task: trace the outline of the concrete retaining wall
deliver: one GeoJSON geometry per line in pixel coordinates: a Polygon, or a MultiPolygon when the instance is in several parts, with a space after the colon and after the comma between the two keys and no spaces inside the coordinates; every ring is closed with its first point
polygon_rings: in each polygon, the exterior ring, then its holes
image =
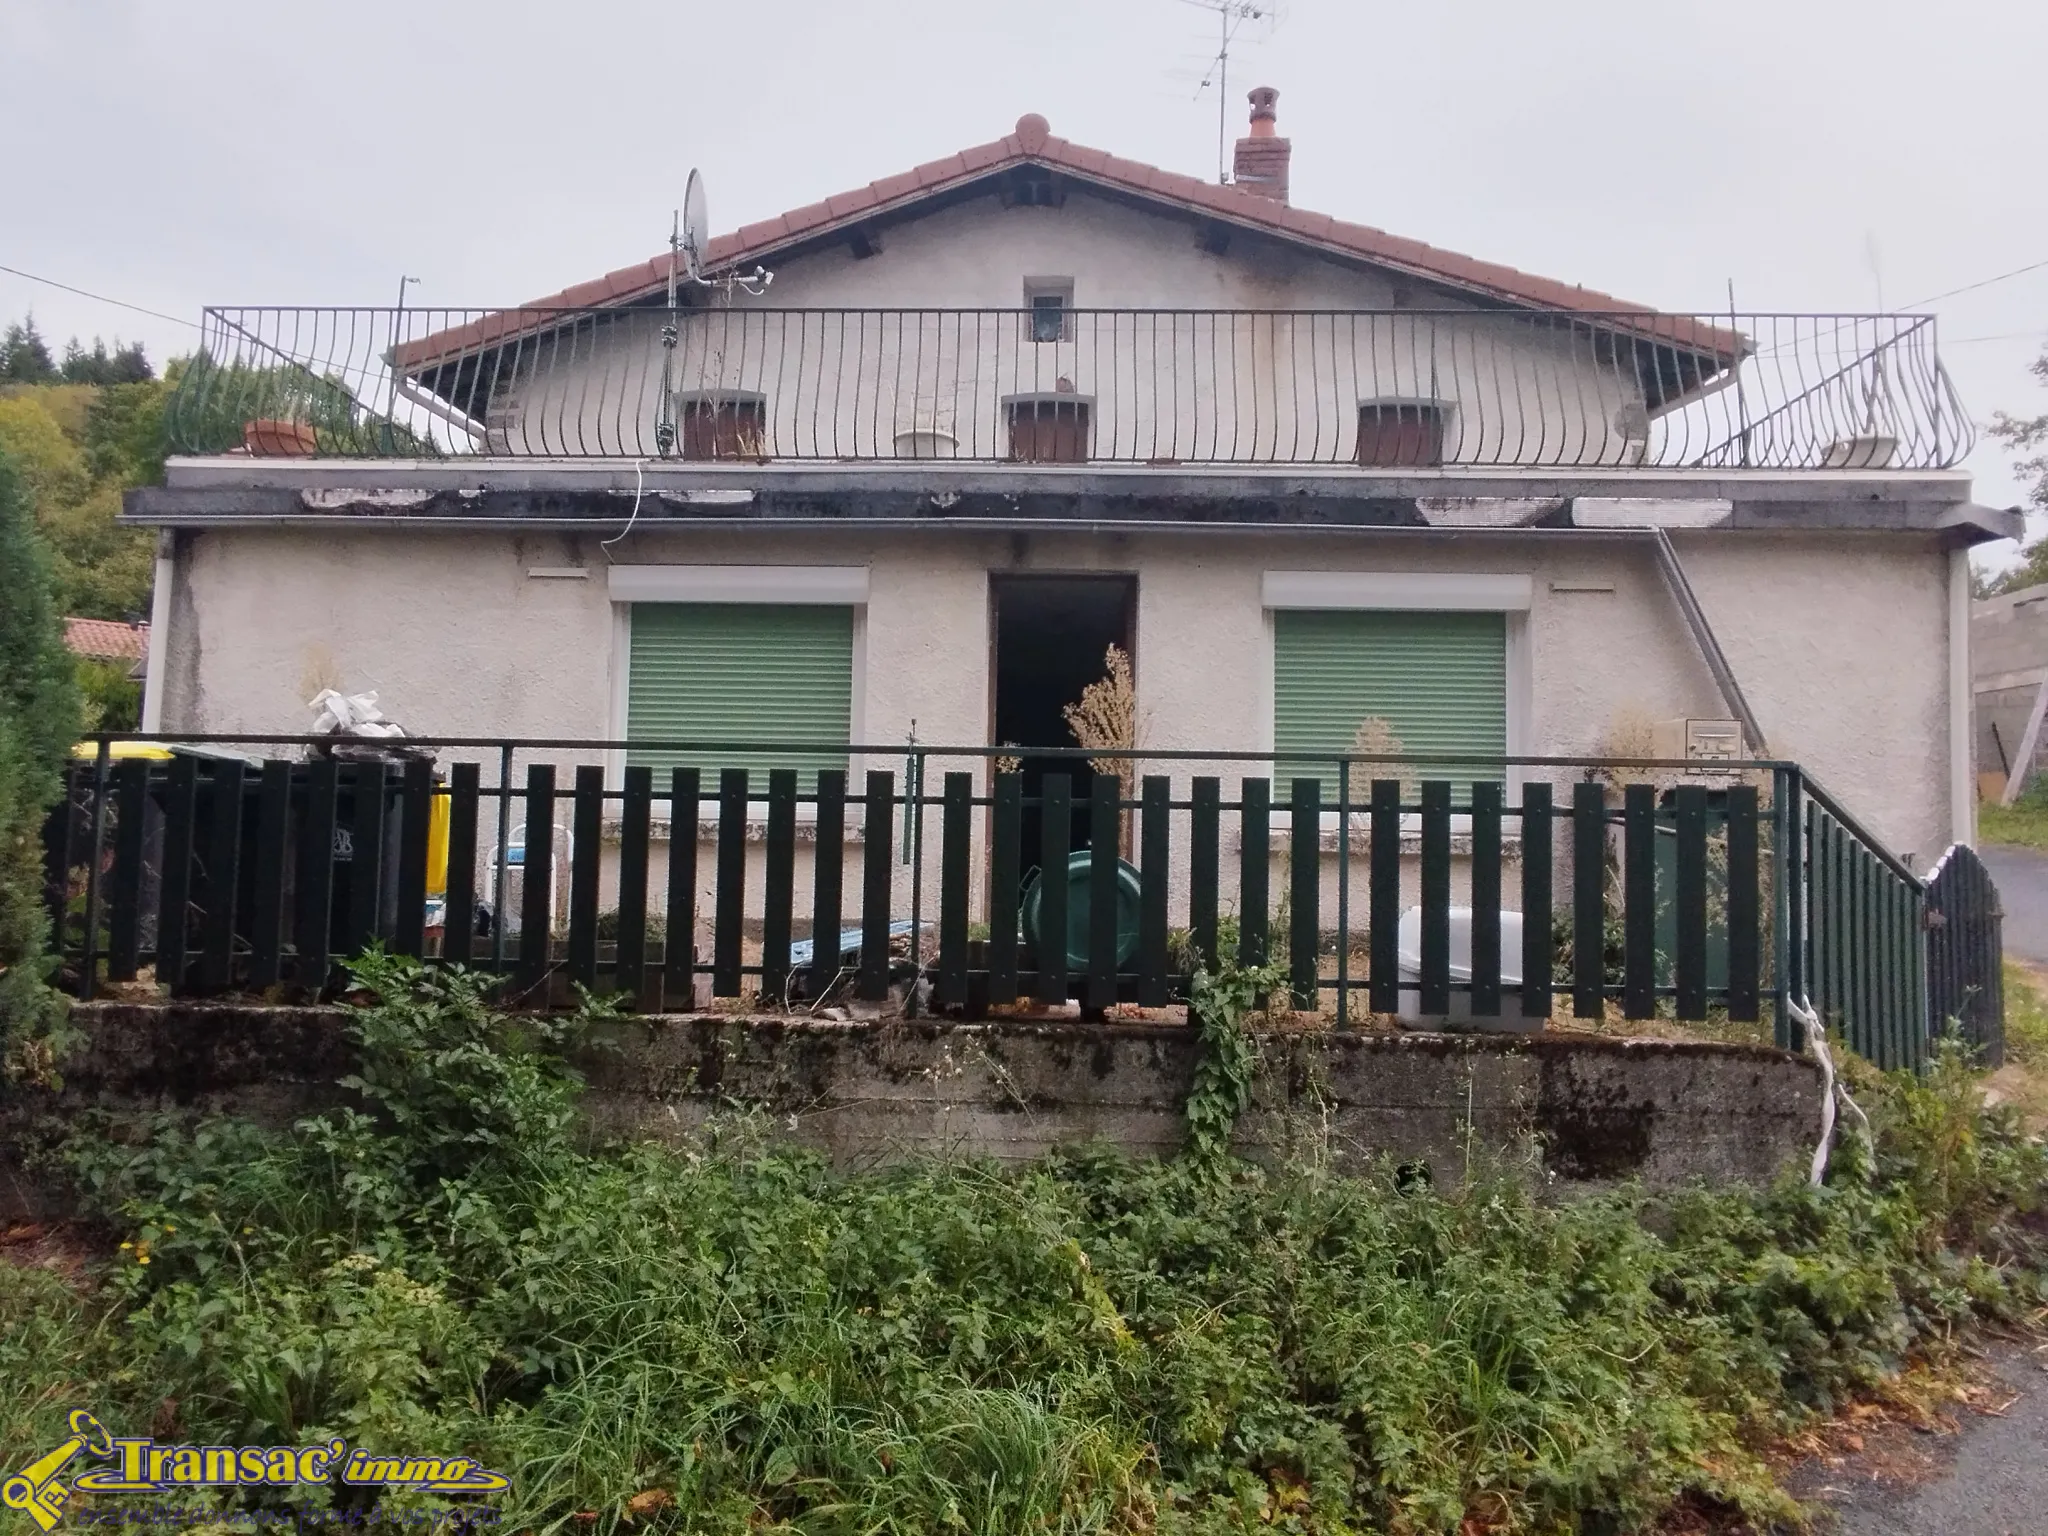
{"type": "MultiPolygon", "coordinates": [[[[1768,1048],[1549,1034],[1534,1036],[1269,1034],[1253,1110],[1240,1125],[1240,1150],[1254,1157],[1325,1146],[1342,1167],[1384,1158],[1427,1166],[1440,1180],[1461,1176],[1468,1157],[1513,1161],[1547,1182],[1585,1186],[1638,1177],[1648,1185],[1766,1180],[1809,1149],[1818,1124],[1818,1081],[1811,1063],[1768,1048]]],[[[586,1114],[600,1136],[681,1138],[737,1104],[764,1110],[774,1131],[856,1168],[932,1153],[1024,1161],[1060,1146],[1103,1140],[1140,1154],[1170,1155],[1182,1142],[1181,1110],[1197,1061],[1193,1034],[1183,1027],[1065,1023],[832,1022],[704,1017],[633,1020],[612,1027],[614,1048],[589,1052],[586,1114]]],[[[66,1067],[62,1093],[18,1097],[0,1108],[0,1216],[46,1209],[58,1197],[26,1161],[42,1118],[95,1106],[129,1112],[174,1106],[239,1114],[277,1125],[346,1097],[335,1084],[354,1064],[339,1009],[104,1003],[74,1011],[90,1041],[66,1067]]]]}

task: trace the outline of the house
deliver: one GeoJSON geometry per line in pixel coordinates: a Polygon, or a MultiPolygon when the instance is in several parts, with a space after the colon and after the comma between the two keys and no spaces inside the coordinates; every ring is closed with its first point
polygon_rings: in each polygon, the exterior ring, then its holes
{"type": "Polygon", "coordinates": [[[1977,779],[1985,798],[2003,798],[2012,773],[2038,769],[2040,740],[2045,728],[2036,718],[2048,676],[2048,585],[2035,585],[2008,592],[1974,603],[1971,626],[1977,779]],[[2016,769],[2024,753],[2030,766],[2016,769]],[[2035,741],[2027,741],[2031,725],[2035,741]]]}
{"type": "Polygon", "coordinates": [[[1219,186],[1067,142],[1030,114],[1003,138],[712,240],[670,304],[673,251],[511,310],[208,311],[205,365],[187,371],[170,419],[182,446],[163,487],[131,492],[125,519],[161,530],[147,726],[169,732],[268,733],[302,729],[317,688],[369,689],[417,735],[629,742],[609,766],[688,760],[653,741],[752,743],[697,756],[706,766],[897,767],[907,741],[1033,750],[1070,743],[1062,715],[1118,645],[1134,663],[1141,746],[1162,751],[1265,753],[1311,773],[1367,735],[1423,758],[1738,751],[1797,760],[1916,868],[1972,833],[1969,547],[2018,532],[2016,516],[1974,505],[1961,461],[1972,431],[1941,370],[1926,316],[1679,316],[1294,207],[1275,91],[1256,90],[1232,183],[1219,186]]]}
{"type": "Polygon", "coordinates": [[[149,635],[149,624],[93,619],[66,616],[64,620],[64,642],[67,649],[80,659],[125,667],[130,678],[139,679],[145,674],[149,635]]]}

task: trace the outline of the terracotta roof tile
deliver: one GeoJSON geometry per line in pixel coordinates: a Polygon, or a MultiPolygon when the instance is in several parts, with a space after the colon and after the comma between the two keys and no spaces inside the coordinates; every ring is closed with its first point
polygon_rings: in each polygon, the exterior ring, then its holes
{"type": "Polygon", "coordinates": [[[64,644],[74,654],[87,659],[109,661],[136,661],[146,657],[149,625],[73,617],[65,617],[64,644]]]}
{"type": "MultiPolygon", "coordinates": [[[[1113,190],[1132,192],[1198,209],[1282,238],[1295,238],[1335,254],[1395,268],[1427,280],[1535,307],[1595,314],[1621,312],[1657,319],[1656,334],[1677,343],[1727,353],[1740,344],[1735,334],[1689,318],[1659,316],[1644,306],[1352,223],[1120,157],[1047,134],[1041,147],[1027,154],[1022,148],[1020,131],[716,238],[705,254],[714,266],[760,262],[788,242],[901,205],[1011,164],[1038,163],[1113,190]]],[[[657,291],[666,280],[666,256],[644,263],[637,288],[630,267],[619,270],[624,288],[606,282],[582,284],[525,306],[534,309],[573,307],[634,297],[657,291]]],[[[416,368],[496,333],[480,321],[400,347],[401,365],[416,368]]]]}
{"type": "Polygon", "coordinates": [[[918,190],[920,184],[915,172],[906,172],[881,179],[873,184],[873,189],[879,199],[885,201],[912,194],[918,190]]]}

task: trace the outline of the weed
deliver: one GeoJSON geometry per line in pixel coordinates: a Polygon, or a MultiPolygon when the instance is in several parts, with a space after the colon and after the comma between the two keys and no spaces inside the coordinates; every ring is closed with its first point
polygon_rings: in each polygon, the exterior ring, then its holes
{"type": "Polygon", "coordinates": [[[44,1444],[61,1408],[90,1401],[105,1419],[205,1443],[274,1443],[335,1433],[372,1445],[474,1455],[514,1477],[503,1519],[510,1530],[847,1533],[1319,1533],[1645,1529],[1686,1500],[1714,1499],[1762,1522],[1796,1515],[1750,1447],[1869,1384],[1973,1320],[2015,1317],[2042,1297],[2048,1153],[1977,1103],[1976,1080],[1952,1051],[1925,1080],[1868,1078],[1876,1152],[1846,1148],[1825,1187],[1617,1194],[1551,1205],[1490,1174],[1433,1188],[1388,1172],[1344,1177],[1322,1163],[1263,1171],[1228,1159],[1228,1132],[1248,1098],[1243,1015],[1279,978],[1225,966],[1196,992],[1207,1066],[1188,1111],[1195,1156],[1162,1163],[1076,1149],[1016,1171],[942,1161],[847,1177],[739,1122],[683,1147],[582,1148],[570,1124],[577,1081],[535,1026],[494,1016],[468,978],[377,958],[359,972],[375,1000],[355,1013],[360,1104],[276,1133],[221,1120],[156,1120],[125,1140],[82,1127],[72,1154],[88,1207],[124,1238],[101,1279],[85,1289],[0,1266],[0,1429],[11,1444],[44,1444]]]}

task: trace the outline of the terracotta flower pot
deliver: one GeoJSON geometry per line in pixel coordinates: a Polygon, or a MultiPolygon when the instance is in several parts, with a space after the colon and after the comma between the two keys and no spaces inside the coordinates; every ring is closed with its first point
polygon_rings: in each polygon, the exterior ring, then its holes
{"type": "Polygon", "coordinates": [[[260,457],[308,457],[316,454],[318,445],[315,430],[310,424],[290,420],[260,419],[246,422],[244,428],[244,443],[250,455],[260,457]]]}

